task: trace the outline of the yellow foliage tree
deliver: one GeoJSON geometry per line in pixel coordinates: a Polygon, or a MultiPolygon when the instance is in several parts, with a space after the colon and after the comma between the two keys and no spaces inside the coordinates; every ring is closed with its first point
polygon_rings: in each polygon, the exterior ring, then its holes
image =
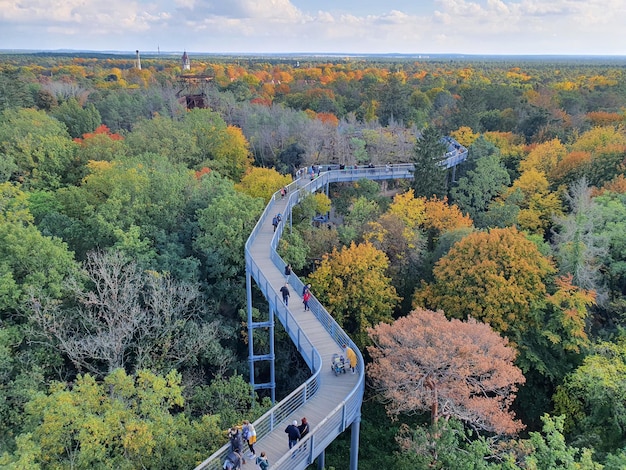
{"type": "Polygon", "coordinates": [[[520,211],[518,215],[518,224],[521,229],[534,233],[543,233],[548,227],[553,217],[563,215],[562,203],[558,194],[549,190],[549,183],[544,173],[533,168],[524,171],[508,190],[507,196],[519,189],[523,195],[523,199],[520,204],[520,211]]]}
{"type": "Polygon", "coordinates": [[[353,242],[350,247],[344,247],[340,250],[334,249],[332,253],[325,256],[317,269],[309,278],[313,294],[326,306],[333,317],[351,336],[359,347],[367,346],[368,340],[367,329],[381,322],[391,322],[393,311],[400,299],[386,274],[389,264],[387,256],[368,242],[357,245],[353,242]]]}
{"type": "Polygon", "coordinates": [[[282,175],[274,169],[254,167],[249,170],[243,177],[240,182],[235,185],[236,189],[253,197],[262,198],[267,204],[274,193],[291,182],[291,176],[287,175],[282,175]]]}
{"type": "Polygon", "coordinates": [[[252,160],[249,148],[249,144],[241,129],[235,126],[229,125],[223,133],[213,136],[211,150],[214,160],[210,162],[210,166],[222,174],[229,177],[235,181],[238,181],[252,165],[252,160]]]}
{"type": "Polygon", "coordinates": [[[459,143],[467,148],[481,135],[477,133],[474,133],[471,127],[463,126],[458,129],[450,133],[450,136],[455,139],[459,143]]]}
{"type": "Polygon", "coordinates": [[[54,383],[47,394],[39,393],[25,408],[34,425],[33,431],[19,437],[12,468],[101,468],[105,461],[108,468],[191,468],[205,457],[208,449],[217,449],[223,440],[218,416],[207,416],[192,423],[185,413],[177,413],[175,409],[184,405],[180,374],[174,370],[165,376],[158,376],[148,371],[139,371],[136,376],[130,376],[118,368],[99,383],[90,375],[79,375],[71,389],[64,383],[54,383]]]}
{"type": "Polygon", "coordinates": [[[561,160],[565,157],[568,151],[559,139],[551,139],[553,140],[536,145],[525,158],[520,163],[520,169],[522,172],[533,168],[546,174],[550,174],[561,160]]]}
{"type": "Polygon", "coordinates": [[[596,154],[607,148],[626,147],[626,133],[623,128],[610,126],[596,127],[580,135],[570,147],[570,151],[577,151],[590,152],[596,154]]]}
{"type": "Polygon", "coordinates": [[[394,215],[401,219],[404,222],[408,229],[415,230],[425,221],[425,198],[415,198],[413,189],[410,189],[404,193],[399,194],[394,197],[393,201],[388,210],[389,213],[394,215]]]}
{"type": "Polygon", "coordinates": [[[456,205],[448,203],[447,197],[440,199],[434,197],[424,202],[424,209],[425,217],[422,226],[428,235],[430,241],[434,241],[438,237],[445,232],[461,228],[473,226],[473,221],[467,214],[463,214],[456,205]]]}

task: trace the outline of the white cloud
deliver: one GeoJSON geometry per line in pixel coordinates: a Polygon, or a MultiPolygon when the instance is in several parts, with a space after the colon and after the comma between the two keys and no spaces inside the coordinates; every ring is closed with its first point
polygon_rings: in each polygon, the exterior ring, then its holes
{"type": "Polygon", "coordinates": [[[26,27],[30,25],[38,25],[49,31],[66,35],[81,34],[120,34],[130,30],[135,31],[144,31],[149,29],[153,24],[165,21],[169,18],[169,13],[158,9],[153,5],[144,5],[140,3],[121,0],[109,0],[105,2],[93,0],[23,0],[19,2],[8,0],[0,0],[0,22],[5,23],[13,23],[26,27]]]}
{"type": "Polygon", "coordinates": [[[119,0],[0,0],[0,45],[11,48],[53,44],[57,47],[90,48],[90,44],[106,45],[108,49],[125,47],[152,48],[158,43],[170,50],[242,52],[279,52],[300,51],[515,53],[625,53],[622,29],[626,15],[626,0],[435,0],[436,8],[424,13],[424,7],[407,1],[387,0],[388,9],[366,10],[364,5],[359,6],[359,14],[349,9],[349,2],[336,3],[337,9],[316,9],[317,0],[299,0],[300,9],[290,0],[119,0]]]}

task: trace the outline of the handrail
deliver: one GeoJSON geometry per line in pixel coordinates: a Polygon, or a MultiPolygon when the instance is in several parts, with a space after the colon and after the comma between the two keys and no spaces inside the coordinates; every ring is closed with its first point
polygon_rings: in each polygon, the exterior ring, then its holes
{"type": "MultiPolygon", "coordinates": [[[[253,423],[259,440],[271,433],[278,426],[282,426],[284,420],[314,396],[320,388],[321,357],[297,322],[279,299],[278,292],[272,287],[252,256],[251,247],[268,217],[273,214],[276,203],[282,196],[277,191],[267,205],[245,244],[246,270],[255,281],[283,326],[312,372],[312,376],[285,398],[253,423]]],[[[313,295],[309,304],[312,313],[337,344],[349,344],[358,356],[357,366],[358,378],[357,383],[344,399],[295,446],[271,466],[273,470],[286,470],[303,469],[309,464],[342,432],[359,416],[364,389],[364,364],[361,352],[319,301],[313,295]]],[[[322,165],[320,173],[310,180],[306,177],[296,180],[288,185],[288,197],[284,220],[294,207],[307,195],[315,192],[330,183],[354,181],[365,178],[374,180],[393,179],[413,179],[414,164],[408,163],[380,166],[357,166],[340,169],[338,165],[322,165]]],[[[195,468],[197,469],[220,470],[224,459],[230,450],[227,443],[195,468]]],[[[280,271],[285,264],[276,250],[285,225],[281,223],[275,233],[270,244],[270,259],[280,271]]],[[[446,167],[454,166],[467,158],[467,150],[459,145],[445,161],[446,167]]],[[[299,293],[305,284],[296,276],[291,275],[289,283],[299,293]]]]}

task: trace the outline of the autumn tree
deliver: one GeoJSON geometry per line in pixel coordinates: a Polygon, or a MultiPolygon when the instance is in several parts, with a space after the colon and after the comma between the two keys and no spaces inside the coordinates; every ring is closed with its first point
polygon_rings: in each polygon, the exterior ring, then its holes
{"type": "Polygon", "coordinates": [[[499,434],[514,434],[523,428],[522,423],[516,420],[509,408],[515,397],[518,385],[525,382],[523,374],[513,363],[517,352],[487,324],[470,319],[464,322],[459,320],[447,320],[443,312],[418,309],[390,324],[381,323],[367,330],[374,345],[367,347],[373,361],[367,368],[369,376],[385,402],[388,413],[393,416],[429,411],[433,424],[442,418],[456,418],[476,429],[499,434]]]}
{"type": "Polygon", "coordinates": [[[422,228],[427,236],[429,249],[432,248],[440,236],[446,232],[463,228],[469,228],[473,226],[473,222],[469,215],[462,213],[457,205],[449,203],[447,197],[440,199],[434,197],[424,201],[424,220],[422,223],[422,228]]]}
{"type": "Polygon", "coordinates": [[[390,322],[395,305],[400,300],[387,275],[389,262],[385,254],[369,243],[358,244],[353,243],[348,247],[344,247],[340,250],[335,249],[332,253],[325,255],[317,269],[309,277],[313,293],[328,310],[335,319],[352,337],[357,345],[361,347],[368,343],[367,328],[381,322],[390,322]]]}
{"type": "Polygon", "coordinates": [[[386,254],[390,262],[390,274],[394,281],[394,285],[408,302],[417,281],[418,266],[423,254],[425,245],[422,227],[425,217],[425,197],[415,198],[413,188],[407,191],[396,195],[386,212],[365,227],[364,239],[386,254]]]}
{"type": "Polygon", "coordinates": [[[551,174],[557,167],[559,163],[567,155],[567,148],[557,139],[552,139],[552,140],[536,145],[520,163],[520,169],[523,171],[534,169],[545,174],[551,174]]]}
{"type": "Polygon", "coordinates": [[[53,382],[46,393],[38,393],[27,405],[27,415],[33,424],[31,432],[25,432],[17,437],[17,450],[11,455],[5,453],[0,459],[3,468],[101,468],[104,461],[112,468],[142,468],[151,469],[174,468],[191,468],[224,442],[217,416],[206,416],[192,422],[186,414],[176,411],[184,406],[180,373],[173,371],[161,376],[142,369],[135,375],[128,375],[121,369],[116,369],[99,382],[89,375],[79,375],[70,388],[67,383],[53,382]]]}
{"type": "Polygon", "coordinates": [[[463,126],[452,132],[449,135],[462,145],[468,149],[481,135],[474,132],[471,127],[463,126]]]}
{"type": "Polygon", "coordinates": [[[271,197],[281,188],[288,185],[292,179],[290,175],[282,175],[274,169],[254,167],[249,169],[241,179],[241,181],[235,185],[235,189],[255,198],[262,198],[266,204],[270,201],[271,197]]]}
{"type": "Polygon", "coordinates": [[[540,253],[536,245],[515,228],[508,228],[472,233],[453,245],[449,252],[438,261],[433,270],[434,281],[416,292],[415,305],[444,310],[449,317],[462,319],[471,317],[489,324],[495,330],[507,336],[521,352],[520,359],[522,367],[525,371],[532,365],[547,373],[546,358],[541,358],[545,343],[540,348],[537,344],[538,338],[545,338],[543,314],[547,292],[546,284],[556,272],[551,260],[540,253]]]}
{"type": "Polygon", "coordinates": [[[554,218],[561,216],[563,212],[560,198],[558,194],[549,190],[549,183],[544,173],[533,168],[523,172],[518,179],[514,181],[511,187],[503,194],[502,198],[505,199],[519,189],[522,198],[518,205],[520,209],[517,216],[518,227],[523,230],[533,233],[543,234],[550,226],[554,218]]]}

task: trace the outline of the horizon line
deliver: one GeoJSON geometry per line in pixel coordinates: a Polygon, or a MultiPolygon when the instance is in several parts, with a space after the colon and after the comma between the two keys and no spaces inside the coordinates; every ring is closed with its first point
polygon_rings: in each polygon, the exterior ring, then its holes
{"type": "Polygon", "coordinates": [[[626,54],[562,53],[474,53],[452,52],[311,52],[286,52],[229,52],[189,51],[185,49],[164,51],[160,49],[154,50],[113,50],[82,49],[60,48],[55,49],[11,48],[0,48],[0,53],[86,53],[132,55],[138,53],[158,56],[162,55],[179,54],[185,53],[197,55],[236,56],[277,56],[281,55],[294,56],[300,55],[305,56],[389,56],[420,57],[425,58],[443,56],[470,57],[549,57],[556,58],[560,57],[571,58],[626,58],[626,54]]]}

